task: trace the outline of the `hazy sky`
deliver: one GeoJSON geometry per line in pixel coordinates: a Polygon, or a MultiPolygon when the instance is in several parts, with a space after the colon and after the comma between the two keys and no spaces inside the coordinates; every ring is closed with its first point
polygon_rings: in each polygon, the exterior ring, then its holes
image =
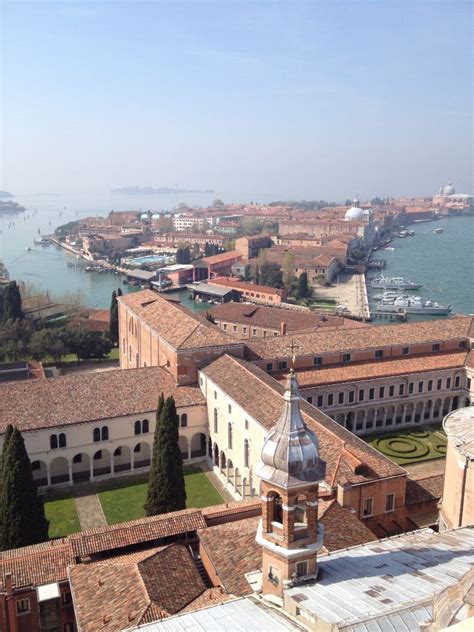
{"type": "Polygon", "coordinates": [[[361,196],[432,193],[451,179],[459,191],[472,191],[472,59],[473,26],[471,2],[389,1],[240,1],[68,2],[2,2],[2,157],[0,186],[18,193],[53,192],[99,192],[126,185],[150,185],[216,189],[228,202],[236,193],[264,194],[274,198],[341,199],[359,192],[361,196]]]}

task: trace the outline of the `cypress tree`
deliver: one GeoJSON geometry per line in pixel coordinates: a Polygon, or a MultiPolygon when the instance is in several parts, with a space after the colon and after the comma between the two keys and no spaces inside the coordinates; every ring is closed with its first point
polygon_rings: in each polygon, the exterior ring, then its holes
{"type": "Polygon", "coordinates": [[[43,501],[38,495],[33,478],[30,462],[21,433],[15,426],[7,430],[8,438],[2,454],[2,464],[0,494],[0,550],[6,550],[30,545],[48,540],[48,528],[49,524],[45,516],[43,501]]]}
{"type": "Polygon", "coordinates": [[[115,290],[112,292],[112,296],[110,310],[110,321],[109,330],[110,336],[114,344],[117,344],[118,340],[119,332],[118,313],[118,309],[117,294],[115,290]]]}
{"type": "Polygon", "coordinates": [[[298,294],[298,298],[305,298],[309,296],[310,295],[310,291],[308,283],[308,277],[306,272],[302,272],[300,276],[298,284],[298,288],[297,292],[298,294]]]}
{"type": "Polygon", "coordinates": [[[22,308],[22,301],[19,287],[16,281],[11,281],[7,286],[3,294],[3,321],[10,320],[24,319],[24,314],[22,308]]]}
{"type": "Polygon", "coordinates": [[[147,516],[155,515],[184,509],[186,505],[186,497],[182,457],[178,442],[179,441],[178,420],[174,398],[169,396],[165,401],[162,394],[158,403],[157,420],[153,449],[153,454],[149,477],[147,502],[144,506],[147,516]]]}
{"type": "Polygon", "coordinates": [[[124,295],[123,294],[122,290],[123,289],[119,288],[117,290],[117,297],[120,296],[124,295]]]}

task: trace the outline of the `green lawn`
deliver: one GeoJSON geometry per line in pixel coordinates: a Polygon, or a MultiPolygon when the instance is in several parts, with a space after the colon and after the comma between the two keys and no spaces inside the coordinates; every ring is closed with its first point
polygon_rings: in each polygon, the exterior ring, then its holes
{"type": "Polygon", "coordinates": [[[425,426],[382,435],[378,435],[364,438],[364,440],[388,457],[397,464],[403,465],[445,457],[446,453],[447,440],[441,426],[425,426]]]}
{"type": "MultiPolygon", "coordinates": [[[[113,488],[98,492],[98,496],[108,524],[115,524],[144,517],[145,513],[143,507],[146,500],[147,490],[147,481],[127,482],[114,481],[113,488]]],[[[222,498],[206,476],[201,470],[189,468],[185,470],[185,481],[187,497],[187,506],[199,508],[219,504],[223,502],[222,498]]]]}
{"type": "Polygon", "coordinates": [[[76,510],[74,498],[65,498],[63,499],[53,500],[45,502],[45,511],[47,519],[50,521],[49,530],[49,537],[53,539],[75,533],[80,531],[80,526],[78,516],[76,510]]]}

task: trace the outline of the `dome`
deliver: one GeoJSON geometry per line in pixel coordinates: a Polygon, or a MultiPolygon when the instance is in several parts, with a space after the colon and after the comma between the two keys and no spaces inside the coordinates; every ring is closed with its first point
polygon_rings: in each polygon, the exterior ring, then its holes
{"type": "Polygon", "coordinates": [[[353,206],[347,210],[345,216],[345,221],[355,221],[363,219],[364,215],[364,210],[357,206],[353,206]]]}
{"type": "Polygon", "coordinates": [[[444,196],[447,196],[455,194],[455,189],[451,182],[449,182],[447,186],[444,187],[443,192],[444,196]]]}
{"type": "Polygon", "coordinates": [[[318,441],[315,433],[306,427],[300,411],[300,398],[296,376],[293,371],[288,375],[284,398],[284,409],[274,429],[270,432],[265,440],[261,454],[262,462],[257,471],[257,475],[264,480],[285,488],[323,480],[325,473],[325,463],[320,458],[318,441]]]}

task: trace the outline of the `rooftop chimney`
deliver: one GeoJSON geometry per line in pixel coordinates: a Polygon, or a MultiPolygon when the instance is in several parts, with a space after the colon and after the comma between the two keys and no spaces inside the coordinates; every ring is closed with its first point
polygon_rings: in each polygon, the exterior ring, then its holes
{"type": "Polygon", "coordinates": [[[280,325],[280,333],[281,335],[285,335],[287,332],[287,323],[283,321],[280,325]]]}

